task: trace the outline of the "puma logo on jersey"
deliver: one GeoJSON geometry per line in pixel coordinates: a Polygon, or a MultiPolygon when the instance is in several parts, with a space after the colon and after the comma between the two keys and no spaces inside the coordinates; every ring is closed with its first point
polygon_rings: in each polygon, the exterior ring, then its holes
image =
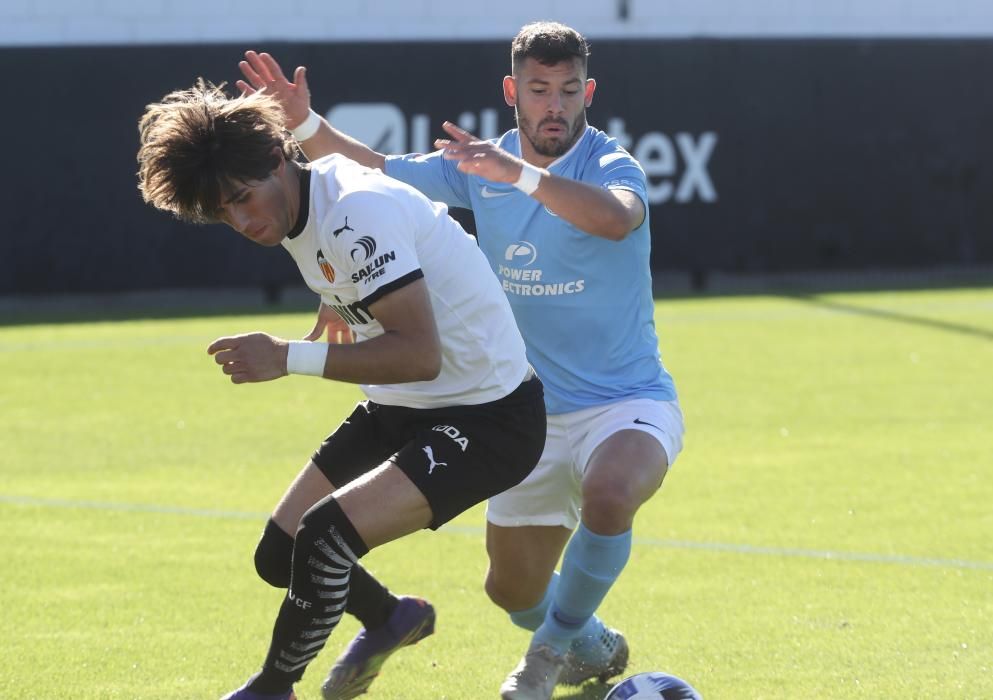
{"type": "Polygon", "coordinates": [[[353,231],[355,230],[348,225],[348,218],[346,215],[344,226],[340,228],[333,230],[333,236],[336,237],[343,232],[347,230],[355,232],[353,231]]]}
{"type": "Polygon", "coordinates": [[[440,466],[447,466],[447,462],[437,462],[435,461],[432,448],[429,446],[424,446],[422,449],[425,453],[429,461],[428,475],[432,475],[434,468],[440,466]]]}

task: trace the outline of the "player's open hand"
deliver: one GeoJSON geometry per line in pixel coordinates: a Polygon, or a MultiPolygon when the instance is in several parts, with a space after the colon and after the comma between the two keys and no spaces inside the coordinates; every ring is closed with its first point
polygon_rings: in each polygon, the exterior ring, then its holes
{"type": "Polygon", "coordinates": [[[296,128],[307,118],[310,108],[310,93],[306,78],[306,68],[302,66],[295,68],[292,83],[285,76],[279,64],[270,54],[247,51],[244,60],[239,62],[239,67],[246,80],[237,80],[236,85],[243,94],[251,94],[257,91],[262,91],[278,100],[286,116],[286,126],[290,129],[296,128]]]}
{"type": "Polygon", "coordinates": [[[517,181],[521,173],[522,161],[489,141],[483,140],[462,129],[453,123],[445,121],[442,128],[453,138],[434,140],[435,147],[442,150],[445,159],[457,161],[458,170],[465,173],[479,176],[494,182],[512,183],[517,181]]]}
{"type": "Polygon", "coordinates": [[[288,349],[287,341],[264,333],[256,332],[242,335],[218,338],[208,348],[208,352],[235,384],[269,381],[287,375],[286,365],[288,349]]]}
{"type": "Polygon", "coordinates": [[[314,327],[303,339],[309,341],[321,341],[326,332],[326,342],[337,344],[348,344],[354,342],[354,336],[348,324],[330,307],[322,303],[320,306],[318,316],[314,327]]]}

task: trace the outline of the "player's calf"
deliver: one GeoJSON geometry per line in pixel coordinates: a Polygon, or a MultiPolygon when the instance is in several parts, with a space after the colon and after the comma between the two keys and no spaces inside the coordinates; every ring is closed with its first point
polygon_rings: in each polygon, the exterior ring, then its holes
{"type": "Polygon", "coordinates": [[[283,531],[273,520],[269,519],[255,551],[254,560],[257,572],[262,579],[271,585],[278,588],[289,588],[290,578],[294,538],[289,534],[283,531]]]}

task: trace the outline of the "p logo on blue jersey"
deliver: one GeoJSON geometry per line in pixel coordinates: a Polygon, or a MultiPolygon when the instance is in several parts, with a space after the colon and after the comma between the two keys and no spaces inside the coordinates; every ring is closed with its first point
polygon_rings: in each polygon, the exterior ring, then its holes
{"type": "Polygon", "coordinates": [[[505,260],[515,263],[519,263],[524,267],[530,266],[537,258],[537,250],[531,243],[523,241],[518,241],[508,246],[505,252],[505,260]]]}

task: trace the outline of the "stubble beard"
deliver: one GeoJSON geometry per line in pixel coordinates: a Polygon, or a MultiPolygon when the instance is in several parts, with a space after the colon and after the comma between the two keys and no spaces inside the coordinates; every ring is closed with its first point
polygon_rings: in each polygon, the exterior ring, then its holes
{"type": "Polygon", "coordinates": [[[519,132],[525,136],[536,153],[542,156],[556,158],[566,153],[576,142],[587,124],[584,110],[577,118],[571,131],[567,131],[565,139],[547,138],[542,140],[538,136],[538,132],[543,125],[550,123],[562,124],[568,130],[568,122],[563,119],[547,118],[540,121],[536,127],[532,127],[531,122],[517,112],[516,116],[519,132]]]}

